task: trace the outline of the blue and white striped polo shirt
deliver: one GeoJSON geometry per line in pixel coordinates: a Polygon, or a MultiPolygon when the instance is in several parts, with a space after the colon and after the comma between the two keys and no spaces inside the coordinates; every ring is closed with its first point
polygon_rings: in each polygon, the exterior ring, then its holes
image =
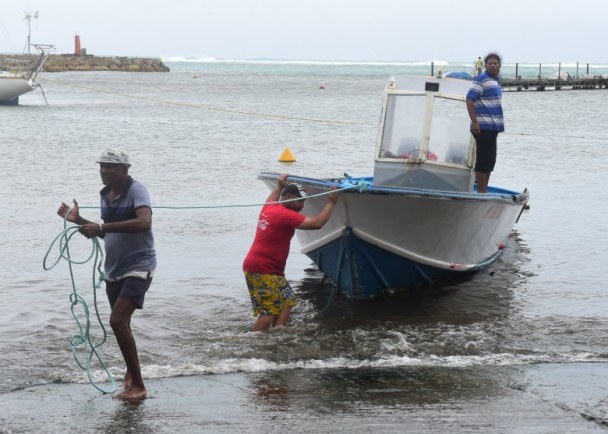
{"type": "Polygon", "coordinates": [[[501,102],[502,93],[499,76],[494,77],[485,72],[474,78],[471,88],[467,94],[466,99],[474,102],[476,118],[482,130],[492,130],[501,132],[505,130],[503,112],[501,102]]]}

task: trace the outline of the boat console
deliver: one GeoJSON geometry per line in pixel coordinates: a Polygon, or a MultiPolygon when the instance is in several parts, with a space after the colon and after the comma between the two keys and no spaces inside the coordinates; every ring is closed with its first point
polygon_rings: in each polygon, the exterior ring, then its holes
{"type": "Polygon", "coordinates": [[[374,186],[383,186],[465,192],[473,191],[474,180],[475,142],[470,132],[470,123],[466,107],[466,94],[470,87],[470,81],[450,78],[399,76],[392,76],[389,81],[384,92],[382,113],[377,138],[374,172],[374,186]]]}

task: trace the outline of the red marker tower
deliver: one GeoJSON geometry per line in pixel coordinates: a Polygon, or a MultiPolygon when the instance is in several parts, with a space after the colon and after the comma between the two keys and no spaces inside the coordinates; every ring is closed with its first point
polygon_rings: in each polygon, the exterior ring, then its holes
{"type": "Polygon", "coordinates": [[[75,38],[75,47],[74,56],[81,56],[81,47],[79,34],[78,36],[76,33],[75,38]]]}

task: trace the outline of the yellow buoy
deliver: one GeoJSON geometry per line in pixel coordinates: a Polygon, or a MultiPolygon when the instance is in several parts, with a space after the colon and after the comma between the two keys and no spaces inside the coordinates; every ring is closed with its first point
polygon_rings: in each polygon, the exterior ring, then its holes
{"type": "Polygon", "coordinates": [[[278,162],[295,162],[296,160],[289,148],[285,148],[285,149],[279,158],[278,162]]]}

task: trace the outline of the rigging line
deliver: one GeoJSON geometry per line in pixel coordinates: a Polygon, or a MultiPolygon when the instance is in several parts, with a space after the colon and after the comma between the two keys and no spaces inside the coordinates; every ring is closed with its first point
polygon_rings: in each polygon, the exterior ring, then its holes
{"type": "Polygon", "coordinates": [[[74,84],[58,80],[46,78],[38,78],[41,80],[96,92],[112,94],[134,99],[171,105],[195,108],[200,108],[213,111],[228,113],[232,113],[259,117],[286,120],[292,120],[332,124],[354,125],[361,126],[376,126],[373,124],[350,121],[332,120],[292,116],[280,115],[229,109],[225,109],[211,106],[184,102],[171,101],[139,96],[113,91],[81,85],[74,84]]]}
{"type": "Polygon", "coordinates": [[[13,53],[17,51],[10,37],[10,35],[2,19],[0,19],[0,28],[9,47],[11,53],[12,51],[13,53]]]}

